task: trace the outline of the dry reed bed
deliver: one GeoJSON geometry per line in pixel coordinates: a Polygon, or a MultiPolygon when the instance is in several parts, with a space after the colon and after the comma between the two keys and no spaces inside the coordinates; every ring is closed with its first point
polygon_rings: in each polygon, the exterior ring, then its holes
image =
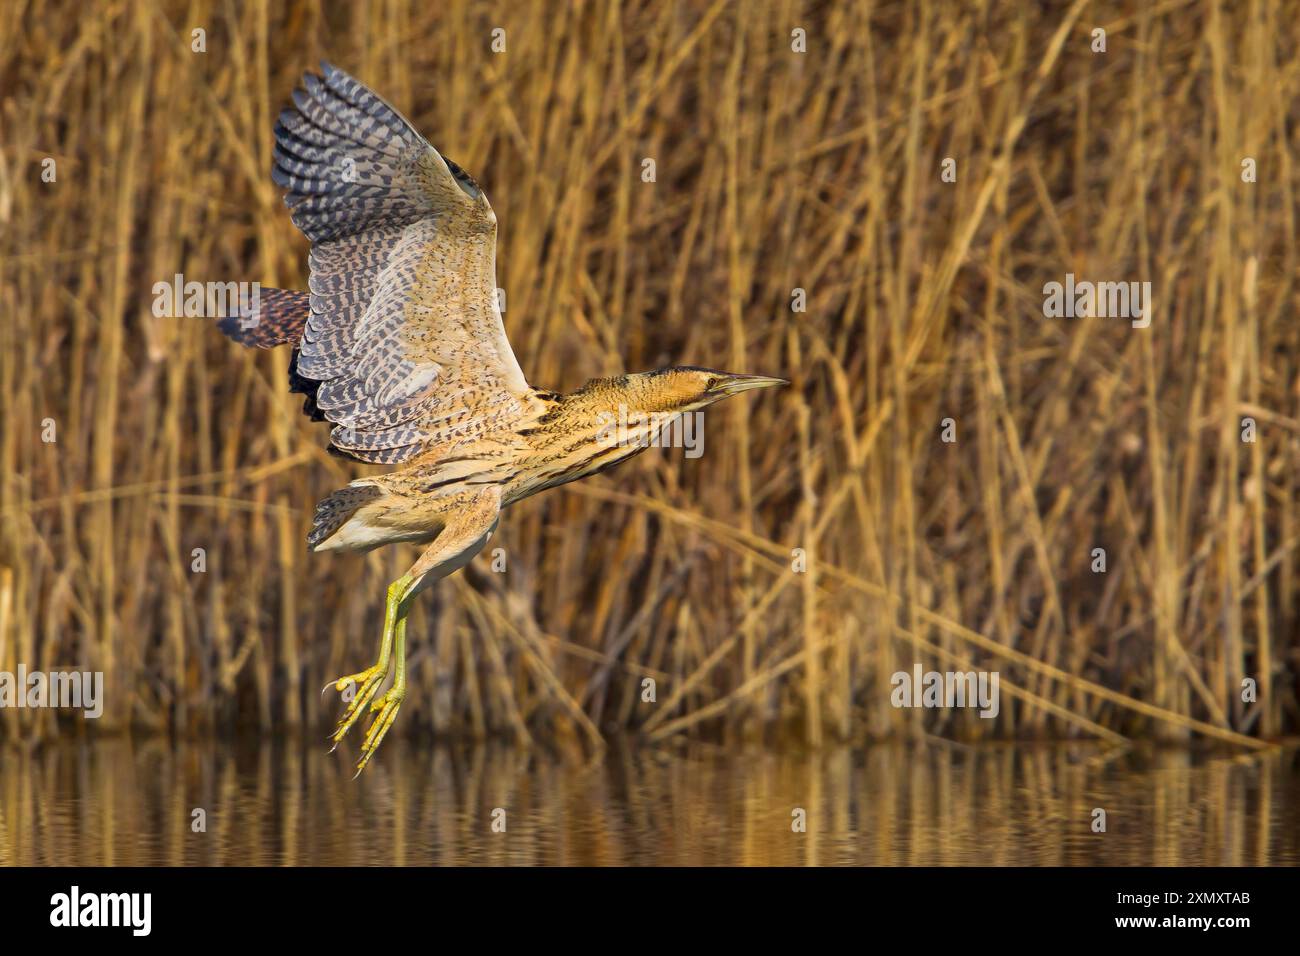
{"type": "MultiPolygon", "coordinates": [[[[154,319],[151,286],[172,277],[304,286],[305,251],[269,178],[272,122],[302,71],[326,55],[380,90],[484,184],[499,216],[508,330],[531,381],[564,390],[600,374],[680,362],[790,375],[795,387],[711,412],[702,459],[654,450],[615,472],[521,504],[501,524],[507,574],[478,567],[439,586],[412,617],[414,686],[402,727],[566,740],[626,727],[658,737],[797,729],[811,741],[926,731],[960,735],[1274,735],[1296,731],[1297,356],[1294,131],[1300,25],[1277,4],[805,4],[787,3],[384,4],[34,3],[0,7],[0,669],[79,666],[105,671],[110,692],[102,728],[316,727],[335,712],[316,688],[373,658],[384,585],[413,559],[401,548],[363,558],[304,555],[303,536],[314,500],[358,473],[323,453],[325,435],[285,392],[284,356],[241,353],[199,319],[154,319]],[[1007,694],[998,720],[891,708],[888,676],[920,659],[928,668],[998,668],[1007,694]],[[1042,284],[1078,277],[1153,282],[1156,312],[1146,331],[1114,318],[1044,319],[1042,284]],[[1260,704],[1240,703],[1241,677],[1259,681],[1260,704]],[[191,27],[206,27],[208,53],[190,52],[191,27]],[[1243,415],[1259,422],[1258,443],[1239,440],[1243,415]],[[809,53],[791,52],[792,28],[807,29],[809,53]],[[1108,29],[1107,53],[1090,52],[1094,26],[1108,29]],[[1091,573],[1092,548],[1107,549],[1108,573],[1091,573]],[[806,549],[809,573],[791,572],[791,549],[806,549]],[[1244,156],[1258,161],[1258,183],[1240,181],[1244,156]],[[944,157],[957,159],[957,183],[939,180],[944,157]],[[657,703],[640,701],[644,677],[657,678],[657,703]],[[506,28],[506,53],[490,52],[492,28],[506,28]],[[40,182],[43,158],[57,160],[57,183],[40,182]],[[956,421],[957,443],[940,442],[941,419],[956,421]],[[57,444],[39,440],[44,418],[56,420],[57,444]],[[807,290],[807,312],[791,311],[793,289],[807,290]],[[642,158],[655,159],[657,182],[642,182],[642,158]],[[191,572],[192,549],[202,547],[208,571],[191,572]]],[[[49,711],[0,711],[0,734],[32,739],[76,727],[49,711]]]]}

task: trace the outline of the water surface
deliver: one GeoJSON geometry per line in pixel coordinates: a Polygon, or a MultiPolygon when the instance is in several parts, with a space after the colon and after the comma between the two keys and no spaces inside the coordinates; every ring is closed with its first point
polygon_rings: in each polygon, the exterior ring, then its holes
{"type": "Polygon", "coordinates": [[[1300,859],[1300,761],[1294,753],[1259,755],[1158,750],[1105,751],[1091,746],[899,744],[807,754],[794,751],[611,747],[601,758],[571,757],[498,745],[452,747],[392,739],[360,780],[353,781],[349,757],[316,743],[271,745],[124,740],[54,744],[30,753],[0,748],[0,865],[362,865],[366,864],[589,865],[796,865],[823,864],[918,865],[1295,865],[1300,859]],[[1106,833],[1091,831],[1094,807],[1106,810],[1106,833]],[[194,832],[195,809],[204,810],[207,831],[194,832]],[[794,832],[800,809],[806,818],[806,832],[794,832]]]}

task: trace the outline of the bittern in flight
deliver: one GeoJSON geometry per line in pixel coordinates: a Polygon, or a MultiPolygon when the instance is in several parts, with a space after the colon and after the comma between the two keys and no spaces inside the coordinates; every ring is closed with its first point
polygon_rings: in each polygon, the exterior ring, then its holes
{"type": "Polygon", "coordinates": [[[393,107],[344,71],[322,63],[322,76],[308,73],[275,127],[274,181],[285,188],[292,221],[311,240],[309,291],[262,289],[257,306],[220,322],[224,334],[243,344],[266,348],[290,342],[289,389],[306,395],[304,414],[331,422],[330,451],[363,462],[401,465],[396,471],[355,481],[319,502],[307,543],[312,551],[365,551],[397,541],[428,545],[414,565],[389,587],[379,659],[372,667],[330,683],[338,690],[356,690],[333,735],[336,746],[366,709],[377,713],[362,742],[358,774],[375,753],[405,697],[405,624],[415,594],[464,566],[485,546],[506,507],[537,492],[595,473],[638,454],[674,418],[743,391],[785,383],[779,379],[683,366],[596,380],[565,396],[529,386],[506,338],[498,302],[495,266],[496,217],[480,187],[466,172],[435,150],[393,107]],[[611,440],[611,421],[621,422],[617,440],[611,440]],[[393,667],[391,688],[377,696],[393,667]]]}

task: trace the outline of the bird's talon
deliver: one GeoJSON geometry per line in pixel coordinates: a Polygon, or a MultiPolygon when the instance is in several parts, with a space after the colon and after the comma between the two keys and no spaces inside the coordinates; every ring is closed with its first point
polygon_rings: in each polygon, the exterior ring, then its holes
{"type": "Polygon", "coordinates": [[[388,672],[387,663],[375,665],[365,671],[344,677],[330,683],[341,693],[351,685],[357,688],[355,694],[330,737],[334,742],[336,750],[338,744],[356,722],[377,692],[388,672]]]}
{"type": "Polygon", "coordinates": [[[405,696],[405,687],[396,686],[372,703],[371,711],[380,710],[378,715],[367,729],[361,750],[361,756],[357,765],[357,776],[363,770],[377,750],[393,722],[405,696]]]}

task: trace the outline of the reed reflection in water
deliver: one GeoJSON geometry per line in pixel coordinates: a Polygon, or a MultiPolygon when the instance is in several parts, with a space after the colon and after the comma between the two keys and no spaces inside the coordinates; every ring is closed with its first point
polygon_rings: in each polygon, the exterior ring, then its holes
{"type": "Polygon", "coordinates": [[[0,865],[680,864],[1069,865],[1295,865],[1300,859],[1300,765],[1295,754],[1199,756],[1179,750],[1104,752],[1086,745],[966,747],[936,742],[806,754],[755,750],[612,748],[601,760],[584,762],[497,745],[454,747],[389,741],[382,760],[353,782],[351,762],[316,743],[265,746],[120,740],[91,743],[64,742],[30,753],[0,750],[0,865]],[[1106,809],[1108,832],[1091,832],[1092,810],[1106,809]],[[807,810],[807,833],[791,831],[796,808],[807,810]],[[206,810],[206,832],[192,832],[195,808],[206,810]],[[491,830],[495,808],[505,809],[506,832],[491,830]]]}

